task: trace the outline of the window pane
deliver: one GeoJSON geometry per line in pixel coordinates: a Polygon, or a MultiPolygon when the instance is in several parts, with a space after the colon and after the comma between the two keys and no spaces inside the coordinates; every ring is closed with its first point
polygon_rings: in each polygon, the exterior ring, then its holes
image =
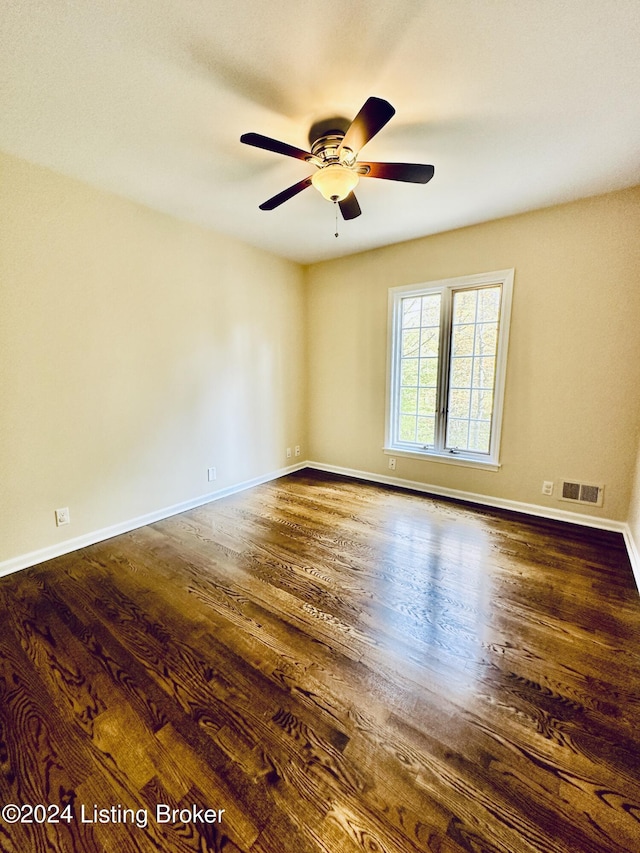
{"type": "Polygon", "coordinates": [[[416,419],[414,416],[402,415],[400,417],[400,440],[407,442],[415,442],[416,438],[416,419]]]}
{"type": "Polygon", "coordinates": [[[429,328],[424,328],[421,330],[420,343],[420,357],[437,357],[439,350],[439,329],[431,327],[429,328]]]}
{"type": "Polygon", "coordinates": [[[452,333],[452,345],[451,350],[453,356],[461,356],[472,355],[474,350],[474,336],[475,326],[470,324],[453,326],[452,333]]]}
{"type": "Polygon", "coordinates": [[[422,327],[433,326],[439,327],[440,322],[441,298],[440,293],[430,294],[422,298],[422,314],[421,323],[422,327]]]}
{"type": "Polygon", "coordinates": [[[472,357],[454,357],[451,361],[452,366],[451,377],[451,388],[470,388],[472,383],[472,373],[474,361],[472,357]]]}
{"type": "Polygon", "coordinates": [[[435,417],[418,417],[417,422],[417,439],[420,444],[424,444],[433,445],[435,432],[435,417]]]}
{"type": "Polygon", "coordinates": [[[476,311],[478,291],[473,290],[467,291],[457,291],[455,295],[454,303],[453,324],[475,323],[476,319],[476,311]]]}
{"type": "Polygon", "coordinates": [[[470,423],[469,440],[469,449],[477,452],[488,453],[490,448],[490,421],[473,421],[470,423]]]}
{"type": "Polygon", "coordinates": [[[475,346],[475,355],[484,356],[495,356],[497,345],[497,323],[483,323],[477,325],[476,329],[475,346]]]}
{"type": "Polygon", "coordinates": [[[452,390],[450,394],[449,405],[449,415],[453,418],[469,418],[470,414],[470,392],[467,390],[459,390],[452,390]]]}
{"type": "Polygon", "coordinates": [[[421,387],[436,387],[438,375],[438,359],[436,358],[420,359],[420,368],[419,383],[421,387]]]}
{"type": "Polygon", "coordinates": [[[402,338],[402,349],[401,353],[402,357],[417,357],[419,353],[418,354],[420,339],[420,331],[417,329],[412,329],[403,331],[402,338]]]}
{"type": "Polygon", "coordinates": [[[401,362],[401,386],[417,386],[418,382],[418,359],[403,359],[401,362]]]}
{"type": "Polygon", "coordinates": [[[448,422],[447,431],[447,440],[446,444],[447,448],[458,448],[462,450],[468,449],[468,441],[469,421],[450,418],[448,422]]]}
{"type": "Polygon", "coordinates": [[[401,413],[412,414],[416,415],[417,403],[417,398],[418,392],[416,388],[402,388],[401,392],[400,409],[401,413]]]}
{"type": "Polygon", "coordinates": [[[478,299],[477,318],[478,322],[497,320],[499,316],[500,300],[500,286],[482,288],[478,293],[478,299]]]}
{"type": "Polygon", "coordinates": [[[421,388],[418,392],[418,415],[423,416],[431,416],[435,414],[436,406],[436,389],[435,388],[421,388]]]}
{"type": "Polygon", "coordinates": [[[410,297],[402,300],[402,327],[403,329],[420,326],[421,311],[421,297],[410,297]]]}
{"type": "Polygon", "coordinates": [[[473,360],[473,386],[476,388],[492,388],[494,383],[495,365],[495,358],[487,357],[478,357],[473,360]]]}
{"type": "Polygon", "coordinates": [[[470,414],[472,418],[477,419],[490,420],[491,416],[493,401],[493,390],[482,391],[474,390],[471,394],[471,401],[470,414]]]}

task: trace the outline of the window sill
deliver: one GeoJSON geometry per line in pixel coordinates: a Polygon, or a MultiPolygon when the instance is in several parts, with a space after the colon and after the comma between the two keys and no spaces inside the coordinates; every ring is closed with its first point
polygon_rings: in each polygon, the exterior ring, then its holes
{"type": "Polygon", "coordinates": [[[492,471],[500,471],[501,464],[493,461],[468,458],[460,454],[443,454],[428,452],[408,451],[403,449],[390,447],[384,447],[383,451],[386,455],[403,457],[425,461],[441,463],[492,471]]]}

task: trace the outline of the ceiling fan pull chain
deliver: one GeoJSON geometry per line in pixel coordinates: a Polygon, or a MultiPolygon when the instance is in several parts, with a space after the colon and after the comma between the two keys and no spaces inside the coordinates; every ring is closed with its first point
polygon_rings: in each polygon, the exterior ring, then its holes
{"type": "Polygon", "coordinates": [[[338,205],[337,201],[338,200],[334,201],[335,217],[335,226],[336,230],[335,232],[335,236],[337,239],[339,235],[338,230],[338,214],[337,216],[338,205]]]}

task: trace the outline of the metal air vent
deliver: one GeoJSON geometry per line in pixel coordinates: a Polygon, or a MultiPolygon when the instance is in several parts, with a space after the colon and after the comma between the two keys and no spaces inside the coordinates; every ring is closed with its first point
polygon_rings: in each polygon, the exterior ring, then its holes
{"type": "Polygon", "coordinates": [[[561,483],[561,500],[584,504],[588,504],[594,506],[602,506],[603,502],[604,489],[604,485],[598,484],[590,484],[582,483],[571,480],[563,480],[561,483]]]}

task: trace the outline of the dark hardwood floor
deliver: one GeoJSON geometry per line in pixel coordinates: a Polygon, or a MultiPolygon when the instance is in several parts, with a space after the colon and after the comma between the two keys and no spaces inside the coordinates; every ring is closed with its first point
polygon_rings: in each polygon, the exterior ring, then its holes
{"type": "Polygon", "coordinates": [[[0,849],[5,853],[90,853],[142,851],[253,853],[632,853],[640,851],[640,603],[621,536],[488,510],[305,471],[0,579],[0,805],[13,804],[0,818],[0,849]]]}

